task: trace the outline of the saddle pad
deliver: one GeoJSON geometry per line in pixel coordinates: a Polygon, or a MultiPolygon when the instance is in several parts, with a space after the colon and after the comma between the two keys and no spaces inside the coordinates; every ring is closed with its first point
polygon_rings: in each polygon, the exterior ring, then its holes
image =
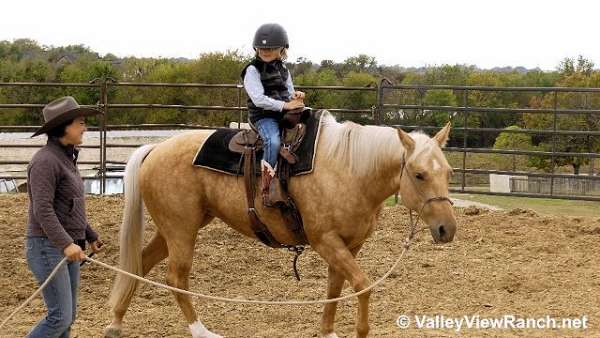
{"type": "MultiPolygon", "coordinates": [[[[243,167],[242,154],[231,152],[228,147],[230,140],[240,129],[220,128],[210,135],[204,143],[199,149],[193,161],[192,165],[212,170],[233,175],[243,175],[243,167]]],[[[322,110],[318,110],[312,112],[306,123],[306,134],[300,146],[296,152],[299,158],[298,162],[291,166],[291,176],[311,173],[313,169],[314,159],[316,152],[316,148],[321,122],[322,110]]],[[[263,154],[262,150],[256,152],[256,175],[260,176],[260,164],[263,154]]]]}

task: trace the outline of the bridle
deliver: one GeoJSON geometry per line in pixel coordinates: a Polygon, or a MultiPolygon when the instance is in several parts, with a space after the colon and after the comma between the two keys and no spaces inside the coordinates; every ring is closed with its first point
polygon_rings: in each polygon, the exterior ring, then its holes
{"type": "MultiPolygon", "coordinates": [[[[444,196],[435,196],[426,199],[421,206],[419,211],[415,217],[413,217],[413,209],[409,208],[410,224],[409,230],[409,234],[406,241],[405,240],[404,246],[407,247],[416,234],[428,228],[428,226],[425,226],[417,230],[417,226],[422,213],[424,209],[429,203],[439,201],[445,201],[453,205],[455,204],[448,197],[444,196]]],[[[424,197],[426,195],[415,181],[413,176],[409,173],[406,167],[406,160],[405,155],[403,152],[402,159],[400,178],[400,184],[402,181],[402,177],[405,170],[413,185],[417,189],[420,196],[424,197]]]]}

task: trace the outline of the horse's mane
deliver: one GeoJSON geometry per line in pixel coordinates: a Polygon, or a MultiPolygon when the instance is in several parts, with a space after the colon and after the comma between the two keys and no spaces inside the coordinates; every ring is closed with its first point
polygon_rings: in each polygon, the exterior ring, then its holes
{"type": "Polygon", "coordinates": [[[349,121],[342,123],[337,122],[333,116],[325,112],[321,120],[322,127],[319,145],[329,159],[336,161],[349,168],[354,175],[361,176],[367,175],[392,160],[397,159],[401,156],[403,149],[396,130],[388,127],[366,126],[362,126],[349,121]]]}
{"type": "MultiPolygon", "coordinates": [[[[398,161],[404,152],[404,148],[399,138],[397,130],[390,127],[364,126],[351,122],[340,123],[329,113],[325,112],[321,120],[322,127],[319,145],[325,153],[327,158],[337,161],[351,170],[352,174],[359,176],[366,176],[393,161],[398,161]]],[[[433,146],[432,139],[420,130],[409,133],[415,142],[415,150],[412,156],[417,156],[424,151],[431,150],[433,146]]]]}

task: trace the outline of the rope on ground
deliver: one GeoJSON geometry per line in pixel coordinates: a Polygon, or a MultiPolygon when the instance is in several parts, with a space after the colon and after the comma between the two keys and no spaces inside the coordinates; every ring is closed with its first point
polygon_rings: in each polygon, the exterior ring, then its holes
{"type": "Polygon", "coordinates": [[[0,329],[17,313],[30,302],[40,293],[41,293],[51,280],[57,273],[60,268],[64,265],[67,260],[67,256],[58,263],[51,273],[46,279],[42,285],[27,299],[18,307],[6,318],[2,322],[0,325],[0,329]]]}
{"type": "MultiPolygon", "coordinates": [[[[390,274],[395,270],[410,247],[415,233],[413,229],[408,237],[402,244],[403,249],[400,255],[396,261],[386,273],[376,281],[366,288],[348,295],[340,297],[327,299],[304,301],[295,300],[283,301],[272,301],[222,297],[193,292],[150,280],[123,270],[87,256],[85,260],[146,283],[175,292],[216,302],[246,304],[275,305],[311,305],[332,303],[347,300],[361,295],[368,292],[385,281],[390,274]]],[[[65,257],[57,265],[41,286],[26,300],[7,317],[6,317],[0,325],[0,330],[4,327],[6,323],[41,292],[56,274],[62,265],[66,262],[67,258],[65,257]]]]}
{"type": "Polygon", "coordinates": [[[409,247],[405,245],[399,257],[389,270],[379,279],[368,287],[364,289],[345,296],[334,298],[318,300],[302,301],[297,300],[283,301],[271,301],[221,297],[203,294],[181,289],[147,279],[112,266],[91,258],[86,258],[91,262],[138,280],[161,288],[195,297],[201,298],[206,300],[227,303],[249,304],[270,305],[309,305],[324,304],[347,300],[348,299],[356,297],[368,292],[380,284],[394,271],[401,261],[405,253],[409,247]]]}

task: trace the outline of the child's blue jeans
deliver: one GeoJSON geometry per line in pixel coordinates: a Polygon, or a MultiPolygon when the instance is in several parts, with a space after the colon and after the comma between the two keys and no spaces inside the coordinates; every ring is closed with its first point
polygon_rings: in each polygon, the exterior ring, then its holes
{"type": "Polygon", "coordinates": [[[263,140],[263,160],[270,164],[273,169],[275,168],[277,161],[281,141],[280,137],[280,133],[279,124],[276,119],[270,118],[263,118],[255,122],[256,129],[257,128],[260,135],[263,140]]]}

